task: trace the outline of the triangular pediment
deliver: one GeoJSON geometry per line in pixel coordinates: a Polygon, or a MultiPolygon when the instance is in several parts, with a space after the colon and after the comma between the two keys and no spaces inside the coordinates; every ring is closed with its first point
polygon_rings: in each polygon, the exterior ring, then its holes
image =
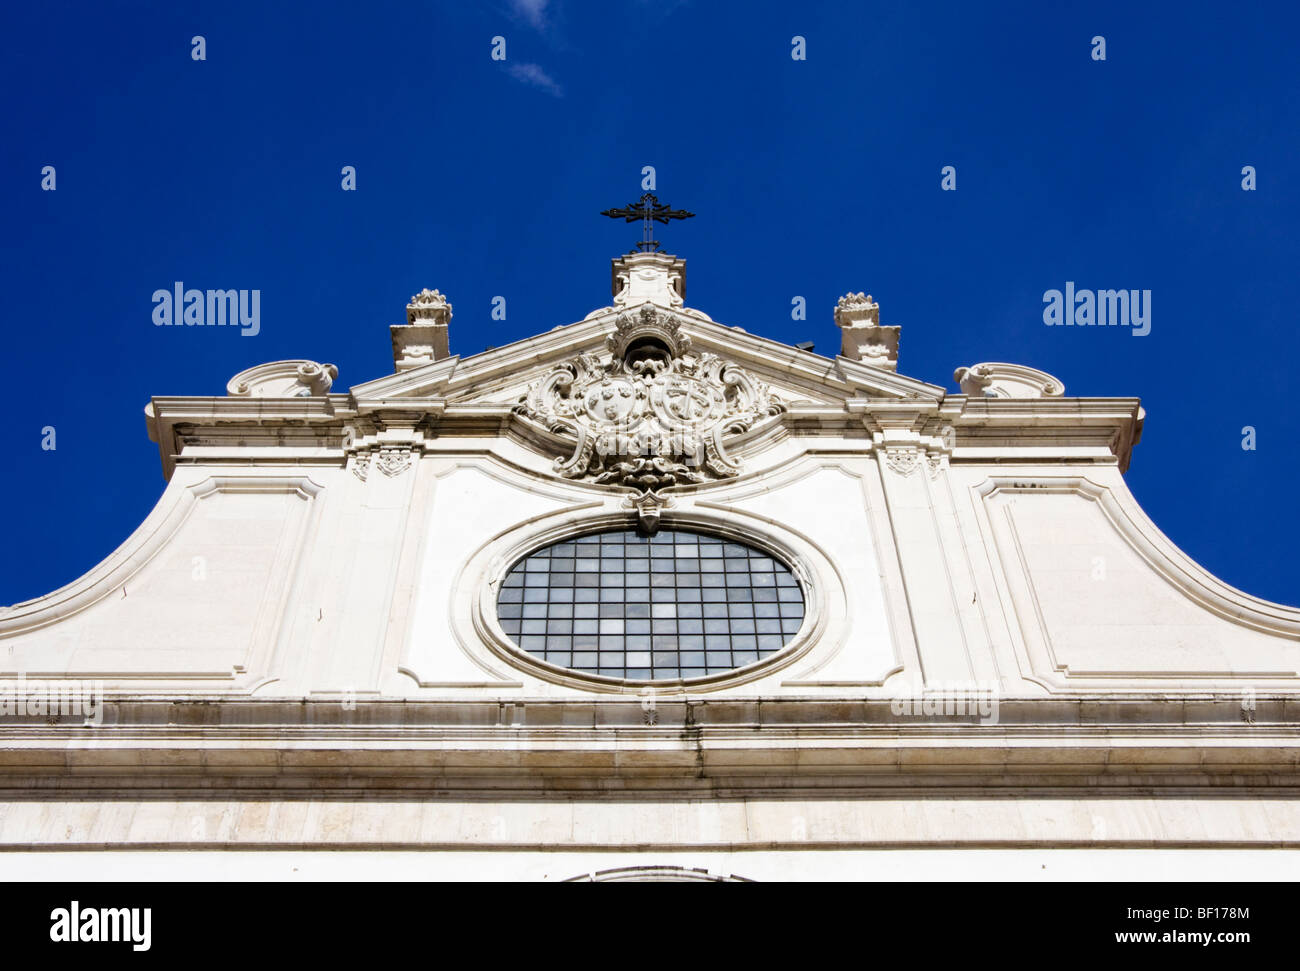
{"type": "MultiPolygon", "coordinates": [[[[514,343],[466,357],[450,357],[351,387],[350,392],[358,401],[437,397],[459,404],[514,404],[527,394],[529,388],[555,368],[577,360],[584,354],[608,355],[606,341],[615,332],[619,312],[613,307],[587,318],[514,343]]],[[[828,358],[684,311],[675,315],[683,333],[690,337],[694,352],[712,354],[749,372],[782,401],[834,407],[856,397],[943,400],[944,388],[843,357],[828,358]]]]}
{"type": "Polygon", "coordinates": [[[221,398],[154,398],[147,410],[150,435],[158,443],[166,476],[185,450],[280,447],[288,442],[282,427],[319,448],[337,440],[349,458],[402,440],[423,451],[425,438],[496,437],[515,449],[510,460],[586,482],[653,488],[734,476],[792,453],[791,440],[819,441],[828,447],[916,449],[922,443],[935,456],[951,453],[954,435],[981,455],[1001,455],[1024,439],[1034,447],[1114,456],[1123,470],[1142,426],[1138,403],[1064,399],[1062,383],[1041,371],[1005,363],[983,363],[957,370],[961,394],[896,372],[900,327],[879,324],[879,306],[869,294],[849,292],[834,307],[841,354],[831,358],[754,334],[685,306],[685,262],[662,252],[641,252],[613,260],[612,305],[511,344],[466,356],[450,356],[452,304],[439,290],[421,290],[406,306],[406,323],[389,326],[395,372],[341,391],[335,366],[306,360],[276,361],[239,372],[221,398]]]}

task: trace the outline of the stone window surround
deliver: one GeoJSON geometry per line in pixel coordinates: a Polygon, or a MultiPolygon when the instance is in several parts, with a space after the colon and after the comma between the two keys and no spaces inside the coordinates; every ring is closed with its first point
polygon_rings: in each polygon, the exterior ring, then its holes
{"type": "MultiPolygon", "coordinates": [[[[636,515],[591,505],[584,509],[566,510],[533,519],[495,537],[471,556],[453,586],[452,629],[458,643],[482,666],[494,668],[493,660],[505,661],[512,669],[564,687],[622,693],[670,694],[680,688],[695,691],[720,690],[768,676],[802,659],[815,644],[843,638],[848,602],[846,586],[828,557],[802,536],[777,523],[700,506],[664,512],[661,528],[706,532],[751,546],[789,565],[798,582],[806,604],[803,625],[783,649],[762,660],[731,671],[691,679],[654,681],[625,679],[582,672],[550,664],[519,648],[502,628],[496,613],[501,582],[517,560],[546,546],[595,532],[636,528],[636,515]],[[474,658],[477,649],[486,653],[482,658],[474,658]]],[[[820,652],[818,666],[835,653],[833,649],[820,652]]]]}
{"type": "Polygon", "coordinates": [[[787,565],[763,551],[693,530],[668,527],[648,536],[634,529],[589,533],[571,541],[534,550],[509,568],[499,593],[498,619],[523,651],[583,674],[597,673],[631,680],[675,681],[725,673],[755,664],[781,651],[802,626],[805,608],[797,579],[787,565]]]}

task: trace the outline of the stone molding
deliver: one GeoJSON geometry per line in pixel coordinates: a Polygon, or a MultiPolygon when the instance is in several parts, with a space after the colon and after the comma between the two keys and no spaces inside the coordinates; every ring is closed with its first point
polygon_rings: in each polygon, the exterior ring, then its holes
{"type": "MultiPolygon", "coordinates": [[[[1049,494],[1074,495],[1097,504],[1112,529],[1146,564],[1187,599],[1226,621],[1242,627],[1294,641],[1300,641],[1300,610],[1258,599],[1232,587],[1211,575],[1169,541],[1129,495],[1118,495],[1114,490],[1079,475],[1024,474],[1016,476],[992,476],[972,490],[991,549],[999,551],[1002,587],[1009,590],[1013,576],[1022,575],[1024,555],[1013,530],[1005,532],[995,518],[997,500],[1021,494],[1049,494]]],[[[1040,635],[1031,642],[1042,645],[1039,651],[1030,646],[1028,661],[1034,679],[1053,690],[1078,689],[1081,684],[1093,683],[1104,684],[1107,673],[1074,674],[1051,653],[1050,638],[1040,635]]],[[[1202,676],[1228,681],[1294,680],[1299,673],[1295,669],[1266,672],[1202,672],[1202,676]]],[[[1151,673],[1138,676],[1127,672],[1119,676],[1131,684],[1171,681],[1185,682],[1198,676],[1189,672],[1151,673]]],[[[1018,614],[1022,624],[1041,625],[1041,608],[1018,614]]],[[[1031,586],[1028,596],[1034,598],[1031,586]]]]}
{"type": "Polygon", "coordinates": [[[281,636],[280,630],[317,506],[316,501],[325,488],[306,474],[268,474],[250,470],[224,475],[207,475],[187,484],[171,483],[156,507],[134,533],[99,565],[74,582],[46,596],[15,605],[0,618],[0,646],[7,639],[34,632],[70,618],[108,598],[128,595],[133,579],[171,543],[202,502],[223,494],[292,494],[304,502],[285,529],[288,540],[279,550],[273,570],[283,590],[262,605],[262,617],[243,660],[235,669],[140,672],[100,668],[81,670],[67,666],[54,671],[29,667],[25,673],[34,678],[97,679],[142,686],[165,684],[178,692],[190,691],[199,685],[225,681],[235,695],[250,693],[269,681],[269,663],[281,636]]]}
{"type": "MultiPolygon", "coordinates": [[[[452,878],[475,879],[504,864],[514,880],[522,869],[537,878],[584,872],[598,850],[601,868],[652,855],[692,866],[706,853],[717,853],[726,866],[778,880],[822,874],[828,851],[864,850],[863,858],[839,862],[837,879],[860,880],[900,851],[915,850],[915,865],[977,849],[1020,851],[1035,858],[1018,862],[1026,875],[1040,870],[1038,850],[1086,851],[1085,874],[1149,872],[1152,855],[1123,864],[1114,855],[1125,851],[1164,850],[1163,866],[1181,866],[1186,879],[1204,875],[1205,862],[1181,855],[1188,849],[1253,850],[1246,858],[1230,854],[1238,880],[1258,879],[1261,866],[1280,880],[1291,876],[1300,839],[1300,813],[1293,797],[1256,788],[1168,793],[1071,790],[1038,792],[1011,785],[1000,791],[973,791],[954,781],[955,792],[937,793],[815,791],[713,792],[703,784],[681,792],[602,793],[472,791],[461,793],[440,788],[385,793],[383,799],[346,791],[272,793],[263,790],[192,792],[147,796],[119,795],[107,809],[58,792],[0,802],[7,826],[0,838],[0,852],[127,851],[97,857],[104,879],[113,879],[115,867],[147,862],[152,871],[172,863],[174,879],[192,879],[196,865],[212,879],[227,880],[261,850],[423,851],[425,868],[464,854],[452,878]],[[216,850],[220,863],[159,851],[216,850]]],[[[390,878],[409,878],[413,860],[391,859],[390,878]]],[[[25,870],[44,879],[61,860],[42,859],[25,870]]],[[[965,860],[972,879],[987,877],[987,861],[965,860]]],[[[86,861],[75,877],[84,882],[86,861]]],[[[25,861],[6,859],[15,870],[25,861]]]]}
{"type": "Polygon", "coordinates": [[[987,362],[959,368],[954,373],[953,379],[959,384],[963,393],[975,397],[1002,398],[1027,398],[1060,397],[1064,395],[1064,384],[1058,379],[1043,371],[1023,366],[998,362],[987,362]]]}
{"type": "Polygon", "coordinates": [[[257,398],[274,397],[298,398],[303,397],[319,397],[328,394],[338,374],[338,368],[332,364],[322,364],[307,360],[285,360],[266,363],[242,371],[230,379],[227,385],[227,394],[233,397],[257,398]]]}
{"type": "Polygon", "coordinates": [[[949,795],[958,783],[967,794],[1105,792],[1268,794],[1300,784],[1293,748],[1300,703],[1295,696],[1258,695],[1251,723],[1243,718],[1239,699],[1209,695],[1172,699],[1164,692],[1103,699],[1081,695],[1001,699],[998,725],[947,716],[899,718],[890,699],[807,697],[781,699],[656,697],[657,724],[644,722],[645,698],[552,699],[518,696],[510,700],[511,718],[503,722],[503,702],[364,700],[345,708],[342,697],[240,700],[223,697],[106,697],[104,725],[49,724],[45,717],[7,718],[0,725],[0,789],[71,796],[109,790],[124,798],[130,791],[291,796],[352,792],[360,785],[379,790],[558,794],[606,789],[609,772],[618,772],[624,792],[750,792],[887,794],[931,789],[949,795]]]}

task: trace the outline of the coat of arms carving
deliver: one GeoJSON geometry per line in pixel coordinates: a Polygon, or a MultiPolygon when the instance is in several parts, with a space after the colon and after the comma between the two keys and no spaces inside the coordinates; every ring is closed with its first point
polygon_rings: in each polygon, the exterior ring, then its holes
{"type": "Polygon", "coordinates": [[[767,387],[746,370],[711,353],[695,354],[675,315],[648,304],[619,316],[615,333],[608,338],[609,358],[587,353],[556,368],[531,387],[516,410],[573,443],[572,454],[555,462],[560,475],[651,490],[739,474],[740,463],[728,454],[724,437],[747,430],[765,417],[783,412],[786,408],[767,387]]]}

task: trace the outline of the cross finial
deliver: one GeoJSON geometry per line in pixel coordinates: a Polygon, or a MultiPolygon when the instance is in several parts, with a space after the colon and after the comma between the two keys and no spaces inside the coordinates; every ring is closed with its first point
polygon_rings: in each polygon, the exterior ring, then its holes
{"type": "Polygon", "coordinates": [[[636,249],[643,252],[657,251],[661,244],[653,239],[653,222],[667,224],[670,220],[692,218],[696,214],[683,210],[673,210],[666,204],[661,204],[653,193],[644,193],[638,203],[621,209],[607,209],[600,214],[612,218],[623,218],[627,223],[639,219],[643,220],[643,240],[636,245],[636,249]]]}

